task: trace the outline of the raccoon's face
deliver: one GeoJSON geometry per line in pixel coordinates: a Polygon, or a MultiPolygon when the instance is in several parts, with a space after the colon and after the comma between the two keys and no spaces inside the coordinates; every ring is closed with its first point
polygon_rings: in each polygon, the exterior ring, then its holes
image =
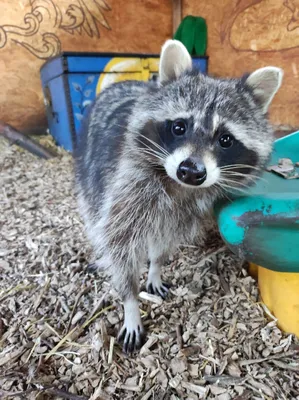
{"type": "Polygon", "coordinates": [[[271,67],[262,68],[241,79],[216,79],[205,76],[192,69],[192,60],[184,46],[179,42],[170,40],[163,46],[160,64],[160,88],[153,96],[145,113],[150,116],[142,129],[139,139],[142,143],[145,154],[157,163],[171,179],[186,187],[193,188],[205,188],[215,185],[226,189],[246,186],[253,181],[258,171],[264,167],[271,153],[273,134],[265,115],[272,99],[281,84],[282,72],[279,68],[271,67]]]}

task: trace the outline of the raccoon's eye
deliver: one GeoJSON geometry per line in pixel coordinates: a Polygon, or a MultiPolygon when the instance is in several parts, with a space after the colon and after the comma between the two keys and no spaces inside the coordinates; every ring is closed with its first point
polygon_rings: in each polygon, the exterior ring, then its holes
{"type": "Polygon", "coordinates": [[[227,134],[223,134],[219,139],[219,143],[221,147],[226,149],[231,147],[233,145],[234,139],[231,135],[227,134]]]}
{"type": "Polygon", "coordinates": [[[172,134],[176,135],[177,136],[181,136],[185,134],[187,130],[187,124],[184,120],[180,119],[177,120],[172,122],[171,125],[171,130],[172,134]]]}

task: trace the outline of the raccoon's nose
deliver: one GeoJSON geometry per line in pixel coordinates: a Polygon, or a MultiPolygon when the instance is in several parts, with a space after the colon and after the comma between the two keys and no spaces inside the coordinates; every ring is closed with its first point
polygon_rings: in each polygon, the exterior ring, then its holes
{"type": "Polygon", "coordinates": [[[184,183],[189,185],[198,186],[202,184],[206,179],[207,174],[206,172],[205,165],[196,163],[190,159],[187,159],[180,164],[177,171],[177,175],[178,179],[184,183]]]}

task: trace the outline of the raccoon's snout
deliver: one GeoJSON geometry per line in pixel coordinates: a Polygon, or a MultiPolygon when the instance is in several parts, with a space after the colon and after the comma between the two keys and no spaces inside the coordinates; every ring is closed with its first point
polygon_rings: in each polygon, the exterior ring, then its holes
{"type": "Polygon", "coordinates": [[[180,163],[180,164],[177,170],[177,178],[184,183],[188,185],[197,186],[201,185],[206,179],[207,175],[206,167],[202,164],[200,164],[195,162],[191,159],[187,159],[180,163]]]}

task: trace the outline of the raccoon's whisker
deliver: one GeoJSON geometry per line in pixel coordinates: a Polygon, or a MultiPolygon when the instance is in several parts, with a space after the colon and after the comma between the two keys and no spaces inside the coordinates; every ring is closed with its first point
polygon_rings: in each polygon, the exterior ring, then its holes
{"type": "Polygon", "coordinates": [[[232,164],[230,165],[226,165],[222,167],[220,167],[220,170],[239,169],[254,169],[258,171],[261,171],[261,168],[255,166],[244,164],[232,164]]]}
{"type": "Polygon", "coordinates": [[[159,163],[159,162],[152,159],[152,158],[145,156],[144,159],[152,166],[156,168],[161,165],[159,163]]]}
{"type": "Polygon", "coordinates": [[[248,194],[248,193],[244,188],[240,188],[233,186],[228,185],[221,182],[217,183],[226,191],[234,190],[235,192],[235,190],[239,191],[244,194],[248,194]]]}
{"type": "Polygon", "coordinates": [[[223,177],[232,178],[242,178],[250,180],[254,180],[258,178],[258,177],[252,175],[248,175],[240,173],[237,173],[225,171],[222,175],[223,177]]]}
{"type": "Polygon", "coordinates": [[[145,148],[138,148],[139,151],[145,154],[147,154],[157,157],[165,159],[164,158],[162,154],[147,147],[145,148]]]}
{"type": "MultiPolygon", "coordinates": [[[[149,138],[137,131],[132,131],[132,132],[141,137],[147,140],[156,147],[162,152],[166,155],[168,156],[169,154],[169,152],[158,144],[149,138]]],[[[115,124],[115,126],[117,126],[123,129],[127,129],[129,127],[127,126],[123,126],[119,124],[115,124]]],[[[144,142],[143,142],[137,137],[136,139],[141,142],[141,143],[145,145],[144,142]]]]}
{"type": "Polygon", "coordinates": [[[231,171],[224,171],[222,174],[223,178],[227,177],[230,178],[237,177],[235,178],[242,177],[247,180],[252,181],[262,181],[266,183],[267,181],[266,179],[260,176],[253,175],[249,175],[235,172],[231,171]]]}
{"type": "Polygon", "coordinates": [[[229,199],[225,191],[220,185],[216,183],[216,184],[213,185],[214,188],[217,193],[217,194],[221,199],[221,197],[225,197],[225,198],[229,199]]]}
{"type": "Polygon", "coordinates": [[[219,182],[227,184],[231,184],[237,187],[242,186],[240,187],[249,188],[249,185],[245,183],[237,181],[233,179],[219,179],[219,182]]]}
{"type": "MultiPolygon", "coordinates": [[[[141,151],[139,152],[148,156],[150,156],[159,160],[164,164],[166,159],[166,156],[163,154],[147,146],[144,148],[145,147],[140,148],[139,146],[138,151],[141,151]]],[[[149,158],[151,157],[147,157],[149,158]]]]}
{"type": "Polygon", "coordinates": [[[159,150],[167,156],[170,154],[169,152],[157,143],[146,137],[142,135],[142,136],[155,146],[159,149],[157,150],[159,150]]]}
{"type": "Polygon", "coordinates": [[[241,193],[241,194],[248,195],[248,193],[245,189],[241,188],[233,188],[234,191],[237,191],[241,193]]]}
{"type": "Polygon", "coordinates": [[[222,190],[222,193],[228,201],[232,203],[233,201],[233,199],[229,197],[225,190],[222,190]]]}
{"type": "MultiPolygon", "coordinates": [[[[143,136],[140,132],[136,131],[137,132],[133,132],[137,135],[140,136],[145,139],[153,145],[162,153],[166,156],[168,156],[170,155],[169,152],[157,143],[152,140],[144,135],[143,136]]],[[[153,149],[147,145],[137,137],[136,140],[143,144],[145,146],[151,149],[153,149]]],[[[124,129],[127,129],[127,126],[122,126],[118,124],[116,124],[114,125],[124,129]]]]}
{"type": "MultiPolygon", "coordinates": [[[[162,161],[163,163],[165,160],[165,158],[164,157],[159,155],[160,154],[154,153],[154,152],[143,149],[140,148],[139,150],[144,154],[149,155],[147,156],[151,156],[162,161]]],[[[147,159],[150,159],[150,157],[147,157],[147,159]]]]}
{"type": "Polygon", "coordinates": [[[149,159],[147,159],[147,162],[152,166],[156,168],[154,169],[161,170],[161,172],[164,168],[157,162],[155,162],[149,159]]]}
{"type": "Polygon", "coordinates": [[[246,167],[260,169],[259,167],[253,165],[240,163],[235,163],[237,164],[228,164],[220,168],[235,167],[246,167]]]}
{"type": "Polygon", "coordinates": [[[251,175],[244,173],[231,170],[222,170],[223,173],[229,175],[248,176],[254,176],[252,175],[251,175]]]}
{"type": "Polygon", "coordinates": [[[225,165],[219,168],[222,169],[229,169],[244,168],[259,169],[261,169],[252,165],[240,164],[234,164],[230,165],[225,165]]]}
{"type": "Polygon", "coordinates": [[[149,151],[154,154],[156,154],[160,157],[163,157],[165,160],[167,156],[164,152],[159,151],[156,149],[154,149],[140,140],[138,138],[137,141],[138,141],[144,146],[142,147],[138,147],[138,150],[143,151],[145,149],[149,151]]]}
{"type": "Polygon", "coordinates": [[[152,144],[159,150],[167,156],[169,156],[170,155],[168,151],[161,146],[160,145],[149,138],[139,133],[139,137],[140,136],[145,139],[149,141],[152,144]]]}
{"type": "Polygon", "coordinates": [[[248,185],[244,184],[246,183],[241,182],[231,179],[224,178],[220,178],[219,181],[221,183],[230,183],[242,186],[246,188],[248,188],[248,185]]]}
{"type": "Polygon", "coordinates": [[[233,199],[229,198],[228,194],[227,194],[225,189],[220,185],[222,184],[217,183],[213,185],[215,186],[217,190],[220,195],[220,196],[224,196],[228,201],[232,202],[232,200],[233,199]]]}
{"type": "Polygon", "coordinates": [[[159,156],[159,157],[164,159],[165,161],[166,157],[163,152],[162,153],[148,146],[145,146],[145,148],[137,148],[141,151],[146,151],[151,153],[151,154],[159,156]]]}

